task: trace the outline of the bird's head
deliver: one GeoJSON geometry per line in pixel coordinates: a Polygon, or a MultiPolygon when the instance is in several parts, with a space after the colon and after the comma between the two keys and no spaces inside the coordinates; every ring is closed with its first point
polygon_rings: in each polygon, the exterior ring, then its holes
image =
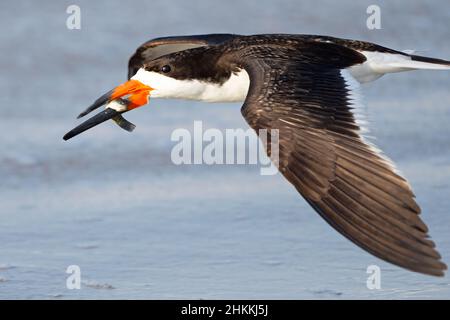
{"type": "Polygon", "coordinates": [[[131,79],[100,97],[89,107],[78,116],[79,118],[102,106],[106,105],[104,110],[81,124],[66,134],[62,139],[67,140],[107,120],[112,119],[120,126],[131,132],[135,126],[124,119],[121,114],[137,108],[147,104],[150,98],[166,98],[199,100],[211,102],[228,102],[243,101],[247,93],[249,85],[249,78],[246,72],[239,72],[238,68],[232,67],[228,64],[223,66],[213,54],[207,54],[199,48],[171,54],[155,59],[141,67],[131,79]]]}

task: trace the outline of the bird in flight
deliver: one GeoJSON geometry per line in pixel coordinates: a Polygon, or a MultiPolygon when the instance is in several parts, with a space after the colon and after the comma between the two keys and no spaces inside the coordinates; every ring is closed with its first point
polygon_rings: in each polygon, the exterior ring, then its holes
{"type": "Polygon", "coordinates": [[[96,125],[110,119],[126,130],[132,131],[135,126],[123,118],[122,114],[148,103],[149,97],[199,100],[211,102],[244,102],[241,111],[248,124],[257,132],[261,129],[278,130],[279,140],[278,169],[322,218],[344,236],[371,254],[396,265],[413,271],[442,277],[447,267],[442,261],[433,241],[429,239],[427,226],[419,216],[421,211],[409,183],[400,175],[391,161],[364,136],[365,123],[362,119],[363,106],[359,97],[359,84],[375,80],[387,73],[421,69],[450,70],[450,61],[420,56],[387,48],[373,43],[336,38],[327,36],[274,34],[245,36],[229,34],[204,35],[167,37],[150,40],[139,47],[129,61],[128,81],[105,94],[78,116],[82,117],[105,104],[105,109],[67,133],[62,139],[67,140],[96,125]]]}

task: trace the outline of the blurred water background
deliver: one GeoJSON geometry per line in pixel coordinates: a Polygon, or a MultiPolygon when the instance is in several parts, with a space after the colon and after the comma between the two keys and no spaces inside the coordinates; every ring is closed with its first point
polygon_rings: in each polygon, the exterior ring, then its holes
{"type": "MultiPolygon", "coordinates": [[[[127,61],[138,45],[157,36],[224,32],[245,34],[268,33],[292,33],[321,34],[372,41],[396,49],[415,49],[427,56],[450,58],[450,5],[449,1],[334,1],[330,0],[230,1],[17,1],[3,0],[0,4],[0,122],[3,129],[0,139],[0,299],[143,298],[337,298],[450,298],[450,277],[435,278],[410,272],[383,262],[359,249],[328,226],[281,176],[260,176],[258,166],[174,166],[170,160],[170,133],[177,128],[192,128],[194,120],[202,120],[206,128],[248,128],[240,113],[240,104],[207,104],[196,102],[152,100],[149,105],[127,115],[138,126],[133,134],[127,133],[111,123],[106,123],[68,142],[62,141],[62,135],[76,124],[75,116],[101,94],[125,80],[127,61]],[[66,290],[66,267],[79,264],[82,278],[82,290],[66,290]],[[380,265],[382,271],[381,290],[368,290],[366,268],[370,264],[380,265]],[[372,3],[381,7],[382,30],[368,30],[366,9],[372,3]],[[68,30],[66,9],[71,3],[81,7],[81,30],[68,30]]],[[[395,162],[411,183],[423,210],[423,217],[445,261],[450,263],[450,91],[450,72],[418,71],[386,76],[364,88],[372,131],[378,144],[395,162]]]]}

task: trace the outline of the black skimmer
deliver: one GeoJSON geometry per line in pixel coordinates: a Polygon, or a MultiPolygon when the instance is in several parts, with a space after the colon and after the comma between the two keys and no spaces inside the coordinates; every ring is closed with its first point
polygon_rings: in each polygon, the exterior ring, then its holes
{"type": "Polygon", "coordinates": [[[222,102],[243,101],[242,114],[252,129],[279,129],[279,170],[307,201],[331,226],[360,247],[381,259],[410,270],[431,275],[442,276],[447,268],[428,235],[428,228],[419,216],[421,210],[409,184],[398,172],[392,162],[364,137],[365,124],[361,117],[361,102],[358,98],[360,83],[373,81],[387,73],[421,69],[450,70],[450,61],[425,57],[394,50],[371,43],[324,36],[278,34],[246,36],[223,34],[171,37],[154,39],[140,46],[129,62],[128,81],[104,95],[79,116],[81,117],[105,104],[104,110],[66,134],[64,141],[108,119],[113,119],[123,128],[130,131],[134,128],[121,114],[146,104],[149,98],[175,98],[222,102]]]}

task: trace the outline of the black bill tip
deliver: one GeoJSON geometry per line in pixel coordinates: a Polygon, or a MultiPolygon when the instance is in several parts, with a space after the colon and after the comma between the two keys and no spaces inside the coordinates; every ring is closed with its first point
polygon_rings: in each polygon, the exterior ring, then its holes
{"type": "Polygon", "coordinates": [[[110,108],[107,108],[84,122],[67,133],[63,136],[63,140],[67,141],[68,140],[77,135],[97,125],[115,117],[123,113],[110,108]]]}
{"type": "Polygon", "coordinates": [[[114,120],[118,126],[125,130],[129,132],[132,132],[136,127],[134,124],[125,119],[122,115],[119,115],[112,118],[112,120],[114,120]]]}
{"type": "Polygon", "coordinates": [[[86,115],[94,110],[107,103],[109,100],[114,90],[110,90],[110,91],[106,93],[99,98],[90,106],[85,110],[78,115],[77,118],[78,119],[85,116],[86,115]]]}

